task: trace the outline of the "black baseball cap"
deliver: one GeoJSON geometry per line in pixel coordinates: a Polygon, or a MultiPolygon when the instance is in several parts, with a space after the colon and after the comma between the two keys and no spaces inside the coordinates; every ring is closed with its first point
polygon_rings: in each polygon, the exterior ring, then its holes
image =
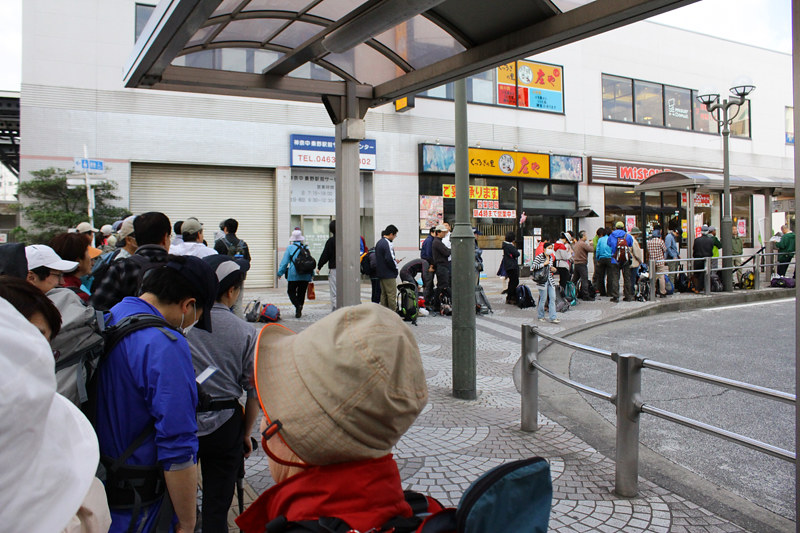
{"type": "Polygon", "coordinates": [[[204,261],[209,264],[214,271],[218,282],[218,287],[216,297],[218,298],[237,282],[240,278],[239,274],[243,275],[250,269],[250,263],[244,259],[234,258],[226,255],[214,254],[203,258],[204,261]]]}
{"type": "Polygon", "coordinates": [[[175,270],[183,277],[189,281],[199,292],[199,303],[202,307],[203,311],[201,319],[197,323],[196,327],[211,332],[211,309],[213,306],[216,298],[218,285],[217,277],[214,271],[208,263],[197,257],[193,256],[183,256],[186,261],[180,262],[171,260],[166,263],[166,267],[175,270]]]}

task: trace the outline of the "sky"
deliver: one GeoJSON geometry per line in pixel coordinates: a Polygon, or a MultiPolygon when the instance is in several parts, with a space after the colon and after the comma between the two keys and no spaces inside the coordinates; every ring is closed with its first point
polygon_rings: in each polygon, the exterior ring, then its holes
{"type": "MultiPolygon", "coordinates": [[[[702,0],[690,5],[653,18],[654,21],[715,36],[784,52],[791,53],[791,0],[702,0]]],[[[0,0],[0,91],[19,91],[21,74],[21,28],[22,0],[0,0]]]]}

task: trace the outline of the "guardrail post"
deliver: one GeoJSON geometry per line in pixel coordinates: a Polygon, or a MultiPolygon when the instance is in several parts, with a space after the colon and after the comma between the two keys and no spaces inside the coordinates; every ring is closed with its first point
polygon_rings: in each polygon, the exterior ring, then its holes
{"type": "Polygon", "coordinates": [[[639,432],[641,379],[642,359],[634,355],[624,354],[618,355],[617,360],[616,436],[616,463],[615,492],[619,495],[625,497],[635,497],[638,492],[639,432]]]}
{"type": "Polygon", "coordinates": [[[711,286],[711,265],[712,257],[706,257],[705,260],[704,286],[704,293],[706,296],[710,295],[711,289],[710,284],[711,286]]]}
{"type": "Polygon", "coordinates": [[[651,301],[655,300],[656,288],[656,282],[657,284],[656,275],[656,265],[655,261],[651,260],[649,264],[649,274],[650,278],[649,291],[649,295],[648,299],[651,301]]]}
{"type": "Polygon", "coordinates": [[[538,430],[538,371],[533,364],[538,360],[538,350],[539,338],[535,327],[530,325],[521,325],[522,362],[521,367],[521,431],[534,432],[538,430]]]}
{"type": "Polygon", "coordinates": [[[761,272],[762,268],[759,264],[760,261],[763,265],[763,256],[760,254],[756,254],[754,260],[753,275],[754,273],[754,289],[756,290],[760,289],[761,283],[761,272]]]}

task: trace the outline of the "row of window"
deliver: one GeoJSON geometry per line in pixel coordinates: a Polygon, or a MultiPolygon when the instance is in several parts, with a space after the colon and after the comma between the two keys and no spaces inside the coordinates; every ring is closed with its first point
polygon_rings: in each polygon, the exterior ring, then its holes
{"type": "MultiPolygon", "coordinates": [[[[718,122],[697,99],[699,91],[640,80],[602,74],[603,120],[634,123],[645,125],[718,134],[719,130],[718,122]]],[[[750,138],[750,102],[746,101],[737,112],[730,129],[733,136],[750,138]]]]}

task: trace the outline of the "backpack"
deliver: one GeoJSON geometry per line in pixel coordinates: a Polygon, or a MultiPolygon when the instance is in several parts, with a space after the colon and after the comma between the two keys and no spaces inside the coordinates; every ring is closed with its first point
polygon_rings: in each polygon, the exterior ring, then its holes
{"type": "Polygon", "coordinates": [[[482,286],[476,285],[475,289],[476,311],[477,314],[485,315],[493,312],[491,306],[482,286]]]}
{"type": "Polygon", "coordinates": [[[530,289],[527,285],[519,284],[516,290],[516,294],[517,306],[521,309],[529,308],[534,306],[535,302],[532,293],[530,289]]]}
{"type": "Polygon", "coordinates": [[[617,239],[617,244],[616,249],[614,253],[614,258],[619,265],[623,265],[629,262],[631,256],[628,244],[626,239],[627,235],[626,235],[617,239]]]}
{"type": "Polygon", "coordinates": [[[48,296],[61,313],[62,321],[62,328],[50,344],[56,356],[55,372],[57,385],[57,391],[79,407],[88,401],[88,384],[94,375],[104,351],[104,341],[101,333],[104,321],[101,313],[97,312],[90,306],[86,306],[72,290],[63,288],[50,291],[48,296]]]}
{"type": "Polygon", "coordinates": [[[770,287],[789,288],[793,288],[796,286],[795,279],[791,278],[783,277],[773,277],[770,283],[770,287]]]}
{"type": "Polygon", "coordinates": [[[276,305],[272,304],[265,304],[262,308],[258,317],[258,321],[267,323],[276,322],[280,320],[280,309],[276,305]]]}
{"type": "Polygon", "coordinates": [[[415,326],[418,313],[418,301],[416,293],[416,288],[414,284],[407,282],[397,284],[398,295],[397,300],[397,311],[404,321],[409,321],[415,326]]]}
{"type": "Polygon", "coordinates": [[[302,244],[295,243],[298,249],[292,257],[291,260],[295,268],[296,274],[303,275],[312,274],[316,266],[316,261],[310,253],[308,247],[302,244]]]}
{"type": "Polygon", "coordinates": [[[755,283],[755,277],[753,272],[748,272],[742,276],[742,280],[741,284],[743,289],[748,289],[746,290],[754,289],[755,283]]]}
{"type": "Polygon", "coordinates": [[[222,237],[224,238],[220,239],[227,250],[227,255],[234,258],[245,259],[246,257],[247,246],[246,242],[240,239],[238,241],[236,244],[231,243],[226,237],[222,237]]]}
{"type": "Polygon", "coordinates": [[[648,273],[642,273],[639,279],[636,284],[636,290],[635,299],[641,302],[648,301],[650,297],[650,281],[648,273]]]}
{"type": "Polygon", "coordinates": [[[673,295],[675,291],[675,288],[669,276],[665,275],[664,277],[665,281],[665,286],[666,294],[669,295],[673,295]]]}
{"type": "Polygon", "coordinates": [[[249,302],[246,306],[244,310],[244,316],[247,322],[254,322],[258,321],[263,307],[259,299],[256,298],[249,302]]]}
{"type": "Polygon", "coordinates": [[[681,293],[690,292],[689,282],[688,278],[685,272],[681,269],[676,279],[677,279],[675,286],[676,290],[681,293]]]}
{"type": "MultiPolygon", "coordinates": [[[[559,313],[564,313],[568,311],[571,307],[569,303],[566,299],[564,295],[563,291],[560,285],[555,286],[556,299],[555,297],[556,305],[556,311],[559,313]]],[[[549,300],[547,303],[546,309],[549,309],[549,300]]]]}
{"type": "Polygon", "coordinates": [[[577,298],[577,292],[574,282],[568,281],[565,287],[565,297],[570,305],[573,306],[577,305],[578,301],[577,298]]]}
{"type": "Polygon", "coordinates": [[[452,301],[450,297],[446,293],[442,292],[440,295],[440,314],[443,316],[452,316],[452,301]]]}
{"type": "Polygon", "coordinates": [[[375,251],[374,246],[360,256],[360,271],[362,275],[368,276],[372,276],[376,269],[376,262],[375,251]]]}
{"type": "Polygon", "coordinates": [[[718,274],[715,272],[710,275],[710,288],[711,292],[722,292],[724,289],[722,282],[718,274]]]}
{"type": "Polygon", "coordinates": [[[101,256],[97,258],[93,266],[90,274],[87,278],[85,285],[90,290],[98,283],[106,273],[121,251],[121,248],[116,250],[102,254],[101,256]]]}

